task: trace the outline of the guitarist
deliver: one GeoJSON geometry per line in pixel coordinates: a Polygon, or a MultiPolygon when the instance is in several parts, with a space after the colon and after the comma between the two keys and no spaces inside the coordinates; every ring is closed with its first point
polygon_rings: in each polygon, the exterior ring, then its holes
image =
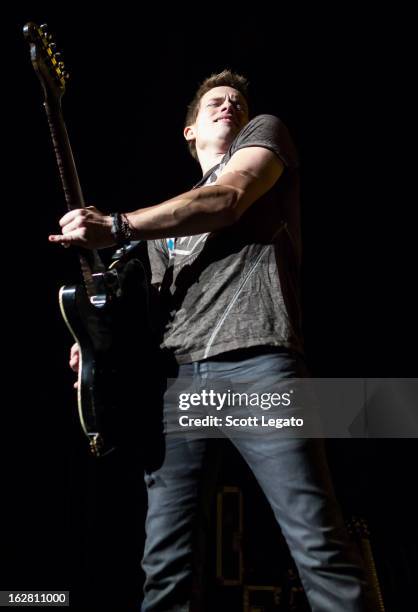
{"type": "MultiPolygon", "coordinates": [[[[48,240],[65,246],[78,245],[88,248],[103,248],[137,239],[147,240],[154,284],[159,286],[165,314],[163,348],[173,363],[178,377],[192,379],[197,386],[204,379],[216,385],[223,380],[244,381],[261,394],[267,376],[276,380],[307,375],[303,357],[298,291],[298,275],[300,263],[299,178],[297,153],[285,125],[276,117],[263,114],[250,119],[246,78],[226,70],[203,81],[189,107],[183,132],[191,153],[201,166],[203,177],[193,189],[160,204],[124,214],[104,215],[95,206],[69,212],[60,220],[61,232],[48,240]]],[[[259,435],[231,439],[250,467],[266,495],[289,546],[313,612],[359,612],[366,609],[363,601],[364,581],[360,558],[350,545],[332,486],[321,439],[259,435]]],[[[165,455],[159,467],[145,476],[148,492],[148,509],[143,566],[146,576],[143,610],[204,610],[203,534],[217,458],[217,440],[202,437],[166,437],[165,455]]],[[[72,347],[71,366],[78,369],[78,348],[72,347]]]]}

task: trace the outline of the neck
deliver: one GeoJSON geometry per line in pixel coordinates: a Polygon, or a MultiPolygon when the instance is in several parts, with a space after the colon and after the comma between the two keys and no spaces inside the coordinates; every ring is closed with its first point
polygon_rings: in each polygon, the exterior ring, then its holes
{"type": "Polygon", "coordinates": [[[208,151],[202,150],[204,151],[197,151],[198,158],[202,171],[203,175],[211,168],[218,164],[222,159],[226,151],[218,152],[208,151]]]}

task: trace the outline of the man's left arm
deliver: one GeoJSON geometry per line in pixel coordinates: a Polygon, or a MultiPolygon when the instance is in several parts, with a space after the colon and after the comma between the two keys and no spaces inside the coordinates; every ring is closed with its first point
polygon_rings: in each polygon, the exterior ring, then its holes
{"type": "MultiPolygon", "coordinates": [[[[215,231],[232,224],[257,200],[265,193],[270,190],[283,172],[284,164],[275,153],[264,147],[254,146],[240,149],[234,153],[214,184],[197,188],[159,204],[125,214],[132,229],[132,239],[143,239],[148,240],[171,237],[192,235],[215,231]]],[[[67,245],[77,245],[89,248],[104,248],[115,244],[111,230],[113,218],[100,212],[94,207],[70,211],[60,221],[62,234],[49,236],[49,240],[67,245]]]]}
{"type": "Polygon", "coordinates": [[[245,211],[250,206],[274,186],[284,170],[284,164],[276,154],[266,148],[257,146],[241,148],[230,159],[214,184],[228,187],[235,191],[236,197],[233,207],[233,217],[234,221],[238,220],[245,211]]]}

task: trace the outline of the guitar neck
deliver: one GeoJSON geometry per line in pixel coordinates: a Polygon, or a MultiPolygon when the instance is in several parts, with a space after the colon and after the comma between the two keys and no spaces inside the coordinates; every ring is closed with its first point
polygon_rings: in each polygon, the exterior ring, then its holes
{"type": "Polygon", "coordinates": [[[45,101],[44,106],[46,113],[60,176],[68,209],[71,210],[85,207],[84,199],[67,131],[63,118],[60,101],[52,103],[45,101]]]}
{"type": "MultiPolygon", "coordinates": [[[[44,100],[44,106],[46,113],[60,176],[67,206],[69,211],[79,208],[85,208],[85,203],[65,123],[62,114],[60,99],[52,103],[44,100]]],[[[104,270],[104,267],[96,250],[77,249],[82,273],[86,289],[90,297],[94,296],[96,292],[93,274],[104,270]]]]}
{"type": "MultiPolygon", "coordinates": [[[[61,54],[56,52],[56,46],[47,30],[47,25],[38,26],[32,22],[28,22],[23,29],[24,35],[30,46],[31,60],[42,87],[44,95],[44,107],[46,112],[56,159],[68,209],[72,210],[85,207],[84,199],[61,108],[61,100],[66,87],[66,82],[69,76],[64,70],[64,64],[59,58],[61,54]]],[[[96,250],[87,250],[77,248],[83,277],[86,290],[91,301],[97,297],[94,274],[104,271],[104,267],[96,250]]]]}

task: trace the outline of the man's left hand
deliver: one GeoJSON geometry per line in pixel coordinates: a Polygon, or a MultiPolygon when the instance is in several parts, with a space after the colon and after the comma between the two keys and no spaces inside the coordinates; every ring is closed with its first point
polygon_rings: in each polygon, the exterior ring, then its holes
{"type": "Polygon", "coordinates": [[[106,215],[93,206],[90,206],[82,209],[75,209],[69,212],[60,219],[59,223],[61,227],[61,235],[49,235],[49,241],[62,244],[64,246],[69,246],[74,245],[92,249],[98,249],[108,247],[115,245],[115,241],[112,234],[112,219],[110,215],[106,215]]]}

